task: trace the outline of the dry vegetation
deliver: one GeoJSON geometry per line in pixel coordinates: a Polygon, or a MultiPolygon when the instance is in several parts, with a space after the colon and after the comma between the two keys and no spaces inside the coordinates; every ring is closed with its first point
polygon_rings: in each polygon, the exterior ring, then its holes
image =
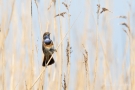
{"type": "Polygon", "coordinates": [[[67,1],[53,0],[6,0],[7,2],[0,0],[1,15],[0,22],[0,81],[0,90],[135,90],[135,47],[134,26],[130,22],[135,23],[133,16],[135,17],[131,10],[132,4],[129,4],[129,10],[126,15],[114,16],[115,11],[113,11],[113,7],[109,7],[110,3],[106,0],[104,1],[107,3],[103,8],[99,1],[96,6],[96,4],[92,4],[92,0],[84,0],[85,7],[81,8],[74,8],[77,6],[72,6],[72,2],[80,2],[80,0],[65,0],[67,1]],[[42,67],[43,54],[42,51],[42,34],[48,30],[51,34],[51,38],[54,42],[55,48],[58,50],[53,55],[56,63],[50,66],[42,67]],[[118,26],[122,28],[117,35],[124,34],[122,40],[125,40],[115,45],[122,43],[120,51],[114,46],[116,42],[112,39],[115,37],[114,32],[114,27],[119,27],[111,22],[116,19],[122,20],[118,26]],[[122,54],[122,58],[118,58],[122,54]]]}

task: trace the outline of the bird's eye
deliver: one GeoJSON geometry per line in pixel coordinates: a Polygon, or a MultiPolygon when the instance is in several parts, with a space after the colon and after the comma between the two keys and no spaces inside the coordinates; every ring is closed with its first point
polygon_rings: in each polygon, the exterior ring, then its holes
{"type": "Polygon", "coordinates": [[[44,39],[49,38],[48,35],[46,35],[42,38],[44,39]]]}

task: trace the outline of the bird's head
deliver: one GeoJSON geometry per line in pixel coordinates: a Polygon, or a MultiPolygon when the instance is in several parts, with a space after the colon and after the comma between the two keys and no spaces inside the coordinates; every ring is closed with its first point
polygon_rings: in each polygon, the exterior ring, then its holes
{"type": "Polygon", "coordinates": [[[50,38],[50,33],[49,32],[45,32],[43,35],[43,40],[44,44],[48,45],[51,44],[52,40],[50,38]]]}
{"type": "Polygon", "coordinates": [[[49,32],[45,32],[43,35],[43,39],[48,39],[46,38],[50,39],[50,33],[49,32]]]}

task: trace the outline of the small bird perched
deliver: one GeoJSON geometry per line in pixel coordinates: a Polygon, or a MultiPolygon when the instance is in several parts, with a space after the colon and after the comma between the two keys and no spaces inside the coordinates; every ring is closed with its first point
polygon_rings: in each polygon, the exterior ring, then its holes
{"type": "Polygon", "coordinates": [[[52,59],[51,56],[54,52],[55,51],[57,50],[55,48],[54,50],[53,42],[50,38],[50,33],[49,32],[45,32],[43,35],[42,48],[43,54],[44,52],[44,57],[43,61],[42,66],[46,66],[47,62],[49,66],[50,65],[54,63],[55,62],[52,56],[52,59]],[[51,59],[49,63],[48,62],[51,57],[51,59]]]}

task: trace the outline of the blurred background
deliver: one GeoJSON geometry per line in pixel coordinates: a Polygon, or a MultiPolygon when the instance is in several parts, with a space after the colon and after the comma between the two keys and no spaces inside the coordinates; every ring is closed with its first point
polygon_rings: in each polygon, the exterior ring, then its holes
{"type": "Polygon", "coordinates": [[[0,0],[0,90],[135,90],[135,24],[135,0],[55,0],[0,0]],[[46,68],[42,66],[43,57],[42,46],[42,39],[44,32],[48,32],[47,31],[51,33],[51,39],[53,40],[54,46],[57,50],[53,55],[56,63],[46,68]],[[64,17],[59,14],[65,12],[64,17]]]}

